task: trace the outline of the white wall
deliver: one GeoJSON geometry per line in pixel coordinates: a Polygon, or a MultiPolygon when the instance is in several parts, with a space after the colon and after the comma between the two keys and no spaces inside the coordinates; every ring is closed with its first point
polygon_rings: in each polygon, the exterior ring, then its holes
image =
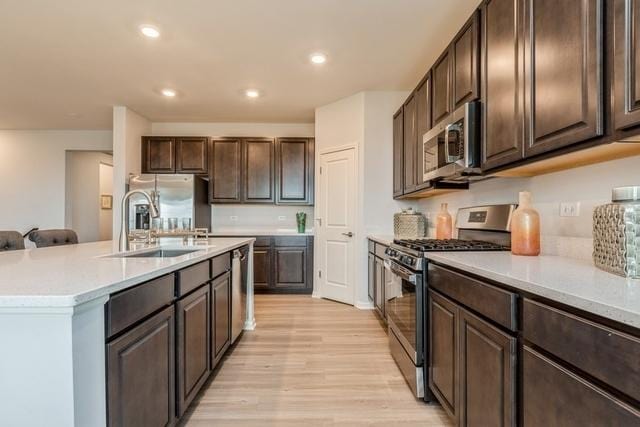
{"type": "Polygon", "coordinates": [[[25,232],[32,227],[36,226],[42,229],[61,228],[65,227],[65,158],[67,150],[89,150],[112,151],[112,132],[101,130],[93,131],[81,130],[54,130],[52,131],[0,131],[0,205],[0,229],[25,232]]]}
{"type": "MultiPolygon", "coordinates": [[[[640,185],[640,156],[636,156],[529,178],[496,178],[473,184],[470,191],[450,194],[422,200],[415,203],[419,209],[434,219],[441,202],[448,202],[450,211],[453,215],[461,207],[485,204],[502,203],[517,203],[519,191],[527,190],[532,192],[534,205],[541,215],[541,232],[543,239],[543,253],[563,255],[586,259],[591,258],[592,216],[594,207],[611,201],[611,189],[619,186],[640,185]],[[559,217],[559,207],[561,202],[580,202],[579,217],[559,217]]],[[[435,233],[430,220],[430,233],[435,233]]]]}
{"type": "MultiPolygon", "coordinates": [[[[316,109],[316,182],[319,182],[319,155],[328,149],[348,145],[356,145],[358,160],[356,224],[355,236],[356,254],[356,286],[355,305],[359,307],[370,307],[367,284],[367,235],[374,233],[390,234],[393,230],[393,214],[401,209],[407,203],[394,201],[392,197],[393,167],[392,161],[393,137],[393,123],[390,119],[409,93],[404,91],[387,91],[383,92],[361,92],[328,105],[316,109]]],[[[316,255],[316,270],[320,267],[316,255]]],[[[321,252],[317,247],[315,254],[321,252]]]]}
{"type": "MultiPolygon", "coordinates": [[[[100,163],[99,168],[99,195],[109,195],[113,196],[113,173],[112,156],[111,158],[111,164],[100,163]]],[[[112,232],[113,216],[113,209],[102,209],[101,207],[99,214],[99,240],[111,240],[113,236],[112,232]]]]}
{"type": "MultiPolygon", "coordinates": [[[[314,137],[314,125],[309,123],[208,123],[152,123],[151,128],[152,134],[157,135],[187,136],[192,135],[206,136],[269,137],[314,137]]],[[[307,212],[307,228],[313,228],[313,207],[301,207],[245,205],[221,205],[212,205],[212,225],[213,231],[222,229],[261,228],[296,228],[295,213],[300,211],[307,212]],[[230,219],[231,215],[237,217],[235,221],[230,219]],[[286,217],[284,221],[278,220],[282,216],[286,217]]]]}
{"type": "Polygon", "coordinates": [[[125,187],[128,182],[128,178],[130,174],[139,174],[141,170],[141,136],[151,134],[151,122],[127,107],[121,106],[115,106],[113,112],[113,159],[114,163],[113,174],[113,225],[112,227],[114,239],[118,239],[120,231],[121,214],[120,205],[125,193],[125,187]]]}
{"type": "Polygon", "coordinates": [[[107,216],[109,230],[111,230],[111,210],[103,210],[100,206],[101,182],[101,166],[107,165],[111,169],[113,160],[111,155],[100,152],[80,151],[67,151],[66,157],[67,161],[66,202],[65,226],[74,230],[77,234],[80,243],[111,239],[111,233],[106,234],[102,231],[104,222],[107,216]]]}

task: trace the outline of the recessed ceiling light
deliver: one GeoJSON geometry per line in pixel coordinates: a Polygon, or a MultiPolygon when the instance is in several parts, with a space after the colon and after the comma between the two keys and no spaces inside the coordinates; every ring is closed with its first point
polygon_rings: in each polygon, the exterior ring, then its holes
{"type": "Polygon", "coordinates": [[[245,91],[245,95],[249,98],[257,98],[260,96],[260,92],[258,90],[254,89],[248,89],[245,91]]]}
{"type": "Polygon", "coordinates": [[[166,97],[175,97],[177,93],[176,92],[175,90],[167,88],[161,90],[162,95],[166,97]]]}
{"type": "Polygon", "coordinates": [[[157,38],[161,35],[160,34],[159,30],[155,27],[150,25],[144,25],[140,26],[140,32],[145,36],[153,39],[157,38]]]}
{"type": "Polygon", "coordinates": [[[323,64],[326,62],[327,58],[325,54],[321,53],[313,53],[310,57],[310,61],[314,64],[318,65],[323,64]]]}

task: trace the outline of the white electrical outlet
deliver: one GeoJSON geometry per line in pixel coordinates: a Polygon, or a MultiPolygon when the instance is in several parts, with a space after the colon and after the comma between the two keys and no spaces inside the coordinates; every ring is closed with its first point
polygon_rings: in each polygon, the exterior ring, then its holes
{"type": "Polygon", "coordinates": [[[284,216],[278,216],[278,221],[285,221],[286,219],[286,217],[284,216]]]}
{"type": "Polygon", "coordinates": [[[230,216],[230,220],[233,221],[237,221],[238,219],[238,217],[234,215],[232,216],[230,216]]]}
{"type": "Polygon", "coordinates": [[[580,202],[565,202],[560,204],[560,216],[563,217],[577,217],[579,216],[580,206],[580,202]]]}

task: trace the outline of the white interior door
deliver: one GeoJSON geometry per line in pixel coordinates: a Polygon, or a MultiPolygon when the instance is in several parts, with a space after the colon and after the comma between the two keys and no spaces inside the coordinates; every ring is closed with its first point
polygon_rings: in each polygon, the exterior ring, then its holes
{"type": "Polygon", "coordinates": [[[320,155],[320,200],[318,228],[319,239],[318,244],[319,249],[320,279],[321,286],[320,293],[322,297],[354,305],[355,295],[355,240],[354,236],[356,207],[356,163],[355,148],[343,150],[320,155]]]}

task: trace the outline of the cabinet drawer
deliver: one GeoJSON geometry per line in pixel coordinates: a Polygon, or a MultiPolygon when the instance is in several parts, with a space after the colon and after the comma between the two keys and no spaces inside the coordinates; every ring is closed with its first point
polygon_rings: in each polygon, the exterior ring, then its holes
{"type": "Polygon", "coordinates": [[[368,240],[368,251],[371,253],[375,253],[375,249],[376,243],[372,240],[368,240]]]}
{"type": "Polygon", "coordinates": [[[548,351],[592,376],[621,391],[636,400],[640,401],[640,339],[568,313],[524,298],[523,307],[523,335],[526,340],[548,351]]]}
{"type": "Polygon", "coordinates": [[[215,257],[211,259],[211,278],[215,278],[231,269],[231,264],[230,253],[226,253],[215,257]]]}
{"type": "Polygon", "coordinates": [[[561,426],[565,427],[600,426],[623,426],[640,425],[640,411],[624,403],[597,387],[528,347],[524,345],[523,352],[523,375],[522,417],[524,426],[561,426]]]}
{"type": "Polygon", "coordinates": [[[110,337],[122,331],[136,322],[157,310],[169,304],[174,300],[175,288],[175,274],[169,274],[116,294],[111,296],[106,306],[107,318],[107,336],[110,337]]]}
{"type": "Polygon", "coordinates": [[[274,236],[274,242],[276,247],[280,246],[285,247],[303,247],[307,245],[307,236],[274,236]]]}
{"type": "Polygon", "coordinates": [[[180,297],[185,295],[203,284],[207,283],[210,278],[210,262],[207,260],[181,270],[177,272],[178,278],[178,296],[180,297]]]}
{"type": "Polygon", "coordinates": [[[380,258],[384,258],[385,256],[385,251],[387,248],[388,247],[379,243],[376,243],[375,246],[375,255],[379,257],[380,258]]]}
{"type": "Polygon", "coordinates": [[[513,331],[516,331],[516,294],[499,288],[439,266],[429,263],[428,272],[428,285],[495,322],[513,331]]]}

